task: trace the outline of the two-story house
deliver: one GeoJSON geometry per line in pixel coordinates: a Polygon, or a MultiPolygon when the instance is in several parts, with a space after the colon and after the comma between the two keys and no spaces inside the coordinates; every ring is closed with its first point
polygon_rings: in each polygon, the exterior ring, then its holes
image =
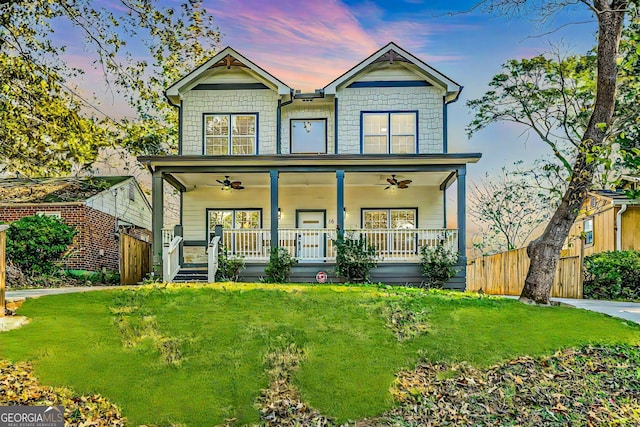
{"type": "Polygon", "coordinates": [[[299,262],[294,271],[294,280],[315,281],[316,271],[331,272],[336,253],[332,243],[338,229],[364,234],[378,251],[379,261],[371,280],[389,283],[420,283],[419,247],[443,242],[459,252],[461,273],[449,286],[464,289],[465,253],[465,165],[479,161],[480,153],[449,153],[447,141],[447,107],[460,96],[463,87],[395,44],[391,42],[315,93],[300,93],[228,46],[166,90],[168,102],[179,108],[179,155],[140,157],[153,173],[153,222],[155,265],[161,264],[162,243],[181,242],[181,257],[168,262],[181,266],[204,266],[207,262],[206,249],[218,225],[222,225],[222,242],[232,254],[243,256],[247,264],[244,279],[254,279],[262,275],[272,247],[285,247],[299,262]],[[171,184],[181,195],[180,227],[163,231],[163,183],[171,184]],[[446,191],[454,184],[457,189],[457,226],[448,228],[446,191]]]}

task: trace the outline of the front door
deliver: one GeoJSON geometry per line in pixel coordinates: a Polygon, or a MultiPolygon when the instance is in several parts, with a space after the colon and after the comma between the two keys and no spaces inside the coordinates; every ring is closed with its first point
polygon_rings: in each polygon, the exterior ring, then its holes
{"type": "Polygon", "coordinates": [[[326,234],[323,229],[325,228],[325,211],[297,211],[297,223],[299,229],[297,243],[297,257],[300,262],[315,262],[322,261],[325,256],[325,246],[326,234]]]}

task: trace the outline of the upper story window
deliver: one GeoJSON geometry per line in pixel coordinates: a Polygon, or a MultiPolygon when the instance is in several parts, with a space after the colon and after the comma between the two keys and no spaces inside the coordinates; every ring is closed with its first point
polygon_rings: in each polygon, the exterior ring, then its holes
{"type": "Polygon", "coordinates": [[[204,155],[252,155],[257,153],[257,114],[208,114],[204,116],[204,155]]]}
{"type": "Polygon", "coordinates": [[[594,239],[593,218],[589,218],[584,220],[583,228],[585,243],[585,245],[593,245],[594,241],[594,239]]]}
{"type": "Polygon", "coordinates": [[[362,112],[362,127],[361,131],[362,135],[362,154],[413,154],[417,152],[417,112],[412,111],[410,112],[362,112]]]}
{"type": "Polygon", "coordinates": [[[327,119],[291,119],[291,154],[321,153],[326,153],[327,149],[327,139],[326,137],[327,119]]]}

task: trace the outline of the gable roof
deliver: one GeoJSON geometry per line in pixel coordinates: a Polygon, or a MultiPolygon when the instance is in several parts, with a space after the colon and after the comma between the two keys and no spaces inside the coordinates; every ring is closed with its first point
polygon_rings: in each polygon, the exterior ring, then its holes
{"type": "Polygon", "coordinates": [[[102,176],[100,177],[88,177],[78,178],[74,177],[56,178],[18,178],[0,179],[0,203],[61,203],[82,202],[106,190],[133,178],[129,176],[102,176]]]}
{"type": "Polygon", "coordinates": [[[616,205],[623,204],[640,204],[640,200],[629,198],[624,192],[608,190],[594,190],[589,193],[611,200],[612,204],[616,205]]]}
{"type": "Polygon", "coordinates": [[[337,89],[341,86],[355,78],[363,72],[371,65],[378,62],[398,62],[409,65],[411,70],[424,78],[435,82],[443,86],[446,91],[446,99],[447,103],[456,101],[462,89],[460,85],[399,46],[392,41],[324,87],[324,93],[328,95],[335,95],[337,89]]]}
{"type": "Polygon", "coordinates": [[[253,77],[267,83],[281,95],[289,95],[293,89],[274,76],[263,69],[242,55],[231,47],[226,47],[214,56],[194,70],[167,88],[165,94],[169,101],[174,105],[179,105],[180,95],[182,91],[188,88],[208,71],[217,67],[241,67],[249,71],[253,77]]]}

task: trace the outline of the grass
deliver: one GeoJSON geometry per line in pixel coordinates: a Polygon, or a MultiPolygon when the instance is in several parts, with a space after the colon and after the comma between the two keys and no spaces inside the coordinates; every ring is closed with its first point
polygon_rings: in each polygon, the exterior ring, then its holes
{"type": "Polygon", "coordinates": [[[31,361],[42,383],[69,386],[80,394],[101,393],[119,405],[132,425],[182,423],[190,426],[215,425],[236,417],[241,424],[259,421],[256,400],[269,381],[263,357],[274,342],[290,342],[305,350],[305,359],[292,378],[306,403],[340,422],[381,414],[392,405],[390,390],[395,373],[424,359],[435,362],[468,362],[480,368],[521,355],[539,356],[561,348],[592,343],[621,343],[640,344],[640,328],[615,318],[565,307],[532,307],[510,300],[480,298],[464,294],[423,292],[411,289],[333,286],[224,284],[215,286],[151,288],[58,295],[26,301],[17,314],[29,316],[33,321],[22,329],[0,334],[0,357],[15,361],[31,361]]]}

